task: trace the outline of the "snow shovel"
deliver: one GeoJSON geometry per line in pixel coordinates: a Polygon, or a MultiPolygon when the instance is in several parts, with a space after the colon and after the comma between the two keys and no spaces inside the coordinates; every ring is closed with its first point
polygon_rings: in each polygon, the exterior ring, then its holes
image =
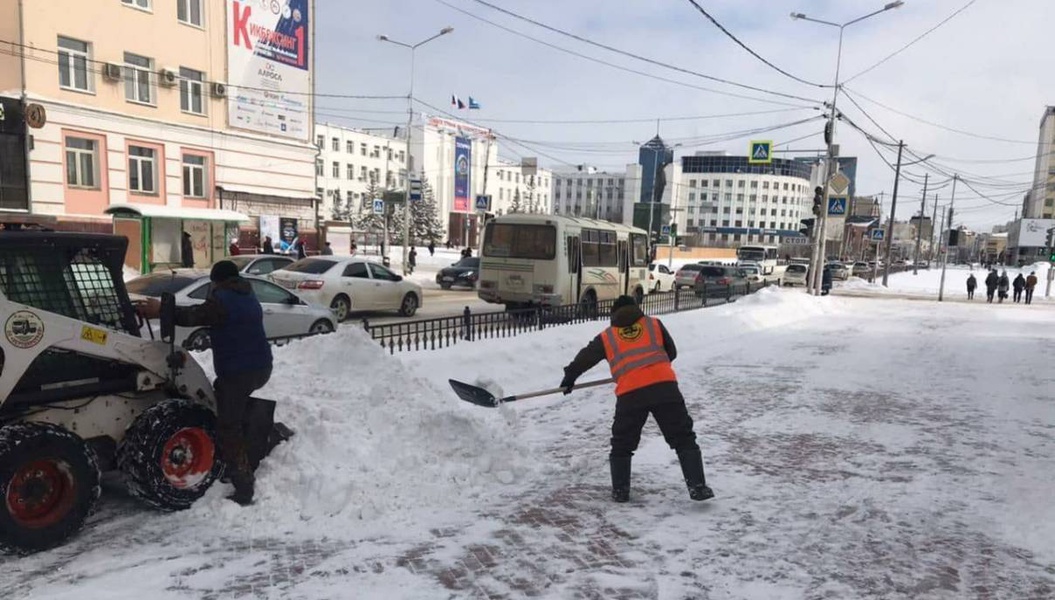
{"type": "MultiPolygon", "coordinates": [[[[496,398],[492,393],[481,387],[471,385],[454,380],[448,381],[460,399],[479,406],[494,408],[504,403],[555,394],[563,392],[564,388],[555,388],[500,398],[496,398]]],[[[609,378],[608,379],[593,381],[575,385],[572,389],[581,389],[613,383],[615,379],[609,378]]]]}

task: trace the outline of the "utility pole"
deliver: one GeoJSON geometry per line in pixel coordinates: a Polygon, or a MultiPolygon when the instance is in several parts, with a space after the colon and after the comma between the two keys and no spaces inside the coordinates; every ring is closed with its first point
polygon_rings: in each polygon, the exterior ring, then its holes
{"type": "MultiPolygon", "coordinates": [[[[939,302],[943,301],[944,288],[949,249],[947,245],[942,260],[942,270],[939,291],[939,302]]],[[[948,226],[951,236],[951,231],[953,220],[953,214],[956,188],[958,180],[958,174],[955,174],[953,181],[952,196],[950,202],[948,214],[948,226]]]]}
{"type": "Polygon", "coordinates": [[[930,268],[931,264],[935,258],[935,253],[934,249],[935,245],[935,238],[936,228],[938,223],[937,219],[938,197],[936,193],[934,202],[932,220],[931,219],[932,229],[930,239],[930,251],[928,257],[928,268],[930,268]]]}
{"type": "Polygon", "coordinates": [[[918,275],[918,265],[920,253],[922,229],[923,225],[923,220],[925,212],[925,203],[927,187],[929,179],[929,172],[925,174],[925,181],[923,191],[921,198],[921,205],[918,222],[916,243],[914,256],[913,275],[918,275]]]}

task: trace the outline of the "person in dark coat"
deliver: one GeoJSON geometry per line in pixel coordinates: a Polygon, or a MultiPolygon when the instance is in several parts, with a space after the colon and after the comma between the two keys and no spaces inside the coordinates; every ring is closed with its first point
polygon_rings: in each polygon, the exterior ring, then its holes
{"type": "Polygon", "coordinates": [[[1026,285],[1026,280],[1020,272],[1012,282],[1013,294],[1013,303],[1020,303],[1022,299],[1023,291],[1026,285]]]}
{"type": "Polygon", "coordinates": [[[1038,283],[1038,279],[1034,271],[1026,278],[1025,287],[1025,303],[1028,305],[1032,303],[1033,295],[1036,287],[1038,283]]]}
{"type": "MultiPolygon", "coordinates": [[[[263,327],[263,310],[248,281],[240,276],[237,265],[228,260],[222,260],[213,265],[210,275],[210,289],[204,303],[187,307],[176,307],[175,324],[184,327],[209,327],[216,379],[214,383],[217,407],[217,429],[220,453],[235,491],[230,499],[244,506],[253,503],[255,475],[249,461],[247,433],[249,400],[251,394],[266,385],[272,373],[272,351],[263,327]]],[[[137,310],[146,318],[157,318],[160,311],[160,301],[152,298],[137,310]]]]}
{"type": "Polygon", "coordinates": [[[616,385],[617,404],[612,429],[610,460],[613,501],[627,502],[629,497],[632,455],[638,446],[642,429],[651,413],[668,444],[677,453],[691,499],[699,501],[711,498],[715,495],[706,483],[702,457],[687,409],[671,364],[678,354],[671,335],[659,320],[645,316],[632,297],[620,296],[613,303],[610,327],[594,338],[564,369],[564,377],[560,384],[566,395],[571,392],[578,378],[603,360],[608,360],[616,385]]]}
{"type": "Polygon", "coordinates": [[[305,245],[304,241],[298,238],[295,242],[294,247],[298,260],[306,258],[306,252],[305,245]]]}
{"type": "Polygon", "coordinates": [[[190,234],[187,232],[183,232],[181,242],[181,265],[185,268],[194,268],[194,254],[193,243],[190,234]]]}
{"type": "Polygon", "coordinates": [[[828,295],[832,287],[832,280],[833,280],[831,268],[827,266],[825,266],[822,272],[822,295],[828,295]]]}
{"type": "Polygon", "coordinates": [[[990,271],[985,281],[987,292],[987,303],[992,303],[993,301],[996,290],[999,283],[999,276],[995,269],[990,271]]]}
{"type": "Polygon", "coordinates": [[[427,246],[427,250],[428,250],[430,254],[430,257],[435,255],[435,242],[431,240],[427,246]]]}
{"type": "Polygon", "coordinates": [[[408,263],[408,273],[412,274],[416,266],[416,261],[417,253],[416,248],[412,246],[409,251],[407,265],[408,263]]]}
{"type": "Polygon", "coordinates": [[[967,292],[969,300],[973,300],[975,290],[977,287],[977,280],[972,272],[968,278],[966,284],[967,292]]]}
{"type": "Polygon", "coordinates": [[[1010,282],[1005,269],[1000,276],[998,282],[998,293],[999,303],[1002,303],[1008,296],[1008,292],[1010,288],[1010,282]]]}
{"type": "Polygon", "coordinates": [[[229,246],[229,255],[233,256],[237,256],[241,254],[240,247],[236,239],[232,239],[232,240],[229,246]]]}
{"type": "Polygon", "coordinates": [[[320,254],[325,256],[334,255],[334,252],[331,245],[330,241],[325,242],[320,254]]]}
{"type": "Polygon", "coordinates": [[[270,236],[265,236],[265,238],[262,247],[262,254],[275,254],[272,240],[270,236]]]}

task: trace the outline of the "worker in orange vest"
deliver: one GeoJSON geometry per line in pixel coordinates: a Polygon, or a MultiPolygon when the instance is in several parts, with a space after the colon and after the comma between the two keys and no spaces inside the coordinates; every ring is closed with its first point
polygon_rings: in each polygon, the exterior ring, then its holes
{"type": "Polygon", "coordinates": [[[671,364],[678,352],[669,333],[658,319],[645,316],[632,297],[623,295],[614,301],[611,316],[611,326],[592,340],[564,370],[566,375],[560,385],[568,395],[579,376],[606,359],[616,383],[617,404],[612,430],[610,461],[612,484],[612,497],[615,502],[628,502],[629,496],[632,454],[638,447],[642,429],[651,413],[668,444],[677,453],[691,499],[699,501],[711,499],[715,495],[706,483],[702,457],[687,409],[671,364]]]}

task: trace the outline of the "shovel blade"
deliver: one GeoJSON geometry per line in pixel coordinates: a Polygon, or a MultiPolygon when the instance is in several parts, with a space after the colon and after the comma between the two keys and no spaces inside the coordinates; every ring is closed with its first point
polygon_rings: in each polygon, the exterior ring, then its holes
{"type": "Polygon", "coordinates": [[[451,386],[460,399],[478,406],[493,408],[498,406],[499,402],[492,393],[481,387],[468,384],[451,379],[449,382],[451,386]]]}

